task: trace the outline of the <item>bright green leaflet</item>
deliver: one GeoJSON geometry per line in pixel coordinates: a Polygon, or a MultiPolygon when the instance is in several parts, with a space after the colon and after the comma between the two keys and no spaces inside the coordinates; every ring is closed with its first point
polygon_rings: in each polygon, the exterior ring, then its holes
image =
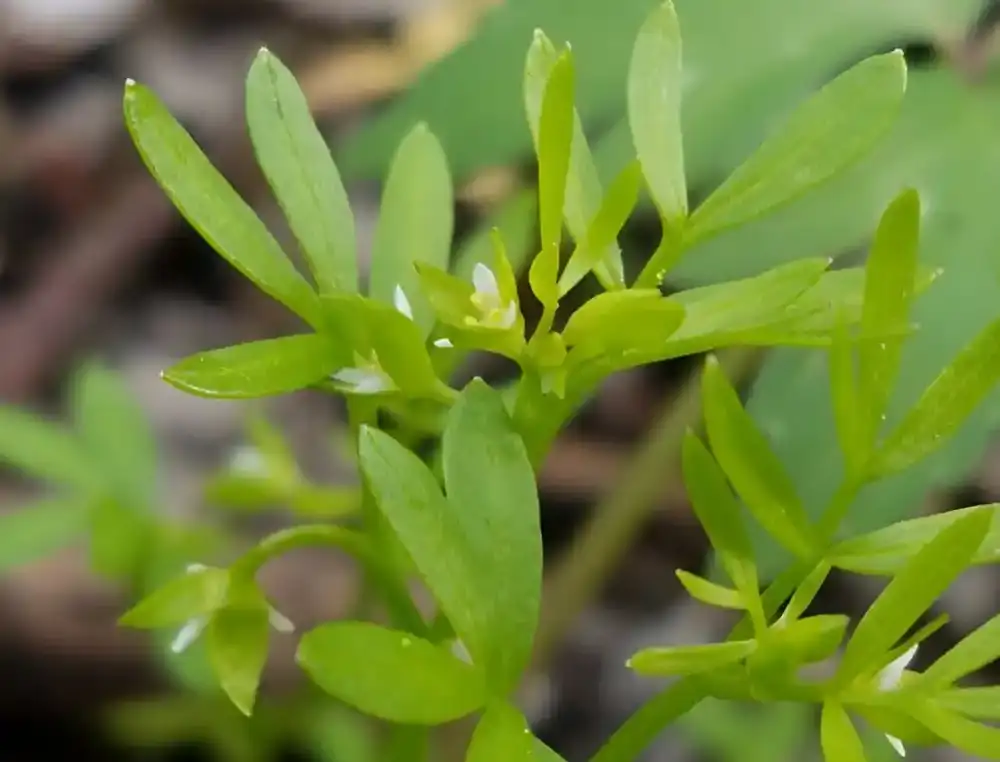
{"type": "Polygon", "coordinates": [[[654,676],[689,675],[711,671],[736,662],[752,654],[757,647],[756,641],[730,641],[730,642],[668,648],[647,648],[632,656],[628,663],[629,667],[640,674],[654,676]]]}
{"type": "Polygon", "coordinates": [[[824,756],[827,762],[865,762],[866,758],[862,741],[842,705],[834,701],[828,701],[823,704],[821,720],[821,742],[824,756]]]}
{"type": "Polygon", "coordinates": [[[739,610],[745,609],[746,605],[743,598],[738,591],[730,589],[714,583],[697,575],[678,569],[675,573],[682,585],[691,597],[704,603],[718,607],[739,610]]]}
{"type": "Polygon", "coordinates": [[[394,304],[397,286],[402,289],[412,308],[414,320],[426,336],[433,324],[433,314],[418,286],[418,279],[412,263],[422,260],[443,269],[447,267],[451,250],[454,221],[452,180],[446,157],[437,139],[424,123],[415,126],[399,146],[384,186],[379,216],[374,235],[368,295],[389,305],[394,304]]]}
{"type": "Polygon", "coordinates": [[[561,54],[552,68],[545,85],[538,127],[539,197],[541,240],[543,249],[559,250],[563,224],[563,212],[573,136],[574,61],[572,55],[567,51],[561,54]]]}
{"type": "Polygon", "coordinates": [[[174,365],[163,373],[164,380],[185,392],[199,396],[235,399],[257,398],[294,392],[322,381],[344,364],[343,352],[335,346],[331,338],[321,334],[303,334],[240,344],[191,356],[174,365]]]}
{"type": "Polygon", "coordinates": [[[965,637],[923,673],[922,682],[940,686],[949,685],[966,676],[990,664],[1000,656],[1000,616],[995,616],[965,637]]]}
{"type": "Polygon", "coordinates": [[[486,700],[485,684],[481,673],[436,645],[408,633],[391,630],[363,622],[335,622],[319,626],[302,637],[296,659],[313,681],[330,694],[367,714],[394,722],[407,724],[438,725],[463,717],[482,707],[486,700]]]}
{"type": "Polygon", "coordinates": [[[132,628],[153,629],[181,624],[191,618],[212,613],[224,604],[229,587],[229,573],[225,569],[209,568],[184,574],[175,578],[145,598],[121,617],[118,623],[132,628]]]}
{"type": "Polygon", "coordinates": [[[628,82],[628,119],[635,148],[654,202],[667,230],[676,233],[673,229],[686,217],[688,208],[681,127],[681,34],[672,1],[666,0],[649,17],[641,27],[631,59],[628,82]]]}
{"type": "Polygon", "coordinates": [[[521,438],[514,429],[500,395],[478,379],[468,385],[449,414],[442,445],[442,462],[448,498],[472,549],[473,571],[479,588],[488,592],[488,599],[477,602],[489,627],[483,635],[486,649],[481,660],[497,695],[504,695],[515,686],[529,660],[539,613],[542,576],[542,553],[538,498],[532,467],[521,438]]]}
{"type": "Polygon", "coordinates": [[[0,513],[0,574],[36,560],[53,554],[81,538],[88,524],[88,516],[85,503],[79,500],[55,497],[0,513]]]}
{"type": "Polygon", "coordinates": [[[214,614],[207,628],[206,637],[210,662],[222,688],[239,710],[249,718],[252,713],[261,673],[267,660],[269,636],[268,611],[263,604],[260,608],[224,608],[214,614]]]}
{"type": "Polygon", "coordinates": [[[263,291],[298,314],[311,325],[318,328],[321,320],[318,300],[315,293],[282,251],[279,244],[252,210],[213,166],[187,132],[172,116],[153,92],[141,85],[129,81],[126,85],[124,99],[126,124],[144,163],[181,214],[218,253],[263,291]]]}
{"type": "Polygon", "coordinates": [[[339,173],[324,139],[315,125],[308,103],[294,76],[275,55],[266,49],[261,49],[251,67],[246,82],[246,109],[247,123],[257,159],[307,260],[320,294],[358,290],[357,259],[354,218],[339,173]]]}
{"type": "Polygon", "coordinates": [[[528,762],[536,758],[535,749],[535,739],[531,734],[526,720],[519,711],[505,702],[492,702],[487,708],[476,727],[466,755],[466,762],[512,762],[519,761],[528,762]]]}

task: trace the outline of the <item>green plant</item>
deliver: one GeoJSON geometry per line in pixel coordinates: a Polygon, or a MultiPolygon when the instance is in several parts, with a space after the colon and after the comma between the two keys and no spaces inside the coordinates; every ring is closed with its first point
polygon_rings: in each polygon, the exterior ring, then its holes
{"type": "MultiPolygon", "coordinates": [[[[127,125],[146,165],[190,224],[247,278],[302,318],[309,332],[205,352],[165,370],[164,379],[191,394],[254,399],[312,387],[345,397],[361,482],[355,496],[303,487],[288,453],[260,428],[255,437],[264,468],[214,482],[215,493],[243,503],[280,498],[303,514],[339,520],[300,524],[269,536],[225,566],[194,565],[141,599],[121,620],[127,626],[178,631],[175,650],[202,643],[219,686],[245,715],[252,712],[272,630],[293,630],[257,587],[256,574],[268,561],[293,548],[321,544],[354,556],[385,616],[325,623],[300,637],[297,660],[320,689],[390,728],[384,758],[418,760],[429,754],[429,728],[478,714],[466,760],[560,759],[533,736],[511,696],[530,663],[540,614],[542,559],[535,473],[558,431],[604,378],[629,367],[732,347],[808,346],[826,352],[844,474],[836,493],[816,520],[714,354],[708,354],[700,388],[707,444],[691,429],[681,439],[682,472],[691,502],[729,583],[680,572],[681,583],[699,601],[746,614],[725,643],[642,650],[628,664],[640,674],[680,678],[627,721],[594,758],[595,762],[634,760],[656,734],[705,698],[821,705],[822,751],[831,762],[866,758],[849,710],[898,743],[947,744],[1000,759],[998,731],[976,720],[996,719],[995,688],[965,688],[957,683],[1000,655],[994,618],[919,675],[905,670],[918,646],[946,620],[910,631],[964,569],[997,560],[998,506],[978,506],[844,538],[838,532],[860,489],[917,464],[947,441],[1000,379],[996,321],[950,363],[894,427],[882,425],[911,327],[910,307],[937,275],[918,266],[920,202],[916,191],[904,188],[884,211],[865,266],[830,271],[828,259],[802,259],[745,279],[663,295],[658,287],[691,248],[785,207],[856,164],[891,127],[906,90],[906,68],[900,51],[865,59],[809,99],[700,205],[689,211],[681,125],[681,40],[670,0],[648,13],[633,48],[626,101],[636,155],[604,189],[575,108],[574,56],[536,31],[525,65],[524,104],[538,160],[538,253],[526,263],[528,286],[542,309],[535,325],[526,325],[507,241],[494,232],[487,253],[448,270],[452,233],[451,180],[445,154],[428,127],[418,124],[401,143],[389,171],[366,289],[357,271],[352,216],[339,176],[292,74],[266,49],[257,56],[247,80],[247,120],[257,157],[309,267],[311,284],[150,90],[129,81],[124,98],[127,125]],[[822,584],[833,568],[890,577],[890,582],[848,637],[848,616],[807,614],[822,584]],[[645,186],[662,224],[662,241],[635,279],[628,278],[617,239],[645,186]],[[517,381],[500,391],[477,379],[458,391],[445,381],[457,355],[473,350],[501,354],[520,366],[517,381]],[[793,559],[766,589],[744,513],[793,559]],[[567,316],[561,307],[566,294],[592,273],[601,291],[567,316]],[[846,639],[842,658],[829,678],[807,678],[801,669],[831,657],[846,639]],[[409,593],[413,579],[426,586],[438,607],[426,618],[409,593]],[[425,462],[406,444],[429,434],[439,445],[425,462]]],[[[118,458],[126,449],[111,427],[100,432],[118,458]]],[[[128,464],[114,461],[115,475],[139,479],[128,464]]],[[[28,465],[44,474],[47,455],[28,465]]],[[[134,550],[142,537],[118,540],[134,550]]]]}

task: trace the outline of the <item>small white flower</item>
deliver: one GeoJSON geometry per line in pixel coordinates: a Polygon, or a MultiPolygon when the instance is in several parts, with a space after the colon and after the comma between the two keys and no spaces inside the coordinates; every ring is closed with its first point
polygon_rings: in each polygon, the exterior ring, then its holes
{"type": "Polygon", "coordinates": [[[382,369],[374,353],[371,361],[365,361],[360,357],[356,355],[357,367],[342,368],[331,376],[332,380],[341,384],[345,391],[357,394],[376,394],[392,390],[396,387],[392,380],[382,369]]]}
{"type": "MultiPolygon", "coordinates": [[[[188,620],[177,633],[170,645],[170,650],[176,654],[180,654],[189,648],[200,636],[207,626],[211,617],[207,615],[199,615],[188,620]]],[[[286,634],[294,632],[295,626],[289,619],[272,607],[268,606],[268,617],[270,625],[278,632],[286,634]]],[[[193,563],[186,568],[186,573],[195,573],[208,569],[204,564],[193,563]]]]}
{"type": "Polygon", "coordinates": [[[412,320],[413,320],[413,314],[411,305],[404,291],[400,285],[395,286],[393,299],[395,308],[402,314],[412,320]]]}
{"type": "MultiPolygon", "coordinates": [[[[906,668],[915,656],[917,649],[916,644],[883,668],[877,676],[879,690],[883,692],[890,692],[896,690],[899,686],[906,668]]],[[[893,748],[901,757],[905,757],[906,753],[904,745],[900,739],[886,733],[886,738],[893,748]]]]}
{"type": "Polygon", "coordinates": [[[229,466],[230,470],[236,472],[249,476],[263,476],[266,471],[266,462],[259,450],[254,447],[248,446],[242,446],[235,449],[230,457],[229,466]]]}
{"type": "Polygon", "coordinates": [[[465,645],[461,639],[455,639],[451,645],[451,653],[457,658],[471,665],[474,662],[465,645]]]}
{"type": "Polygon", "coordinates": [[[440,348],[453,348],[454,344],[447,338],[439,338],[433,342],[433,346],[440,348]]]}
{"type": "Polygon", "coordinates": [[[483,263],[477,263],[473,270],[472,279],[475,291],[471,298],[473,305],[481,312],[481,318],[477,321],[471,320],[485,326],[505,330],[510,328],[514,325],[517,314],[517,304],[512,300],[505,305],[502,301],[497,280],[492,270],[483,263]]]}

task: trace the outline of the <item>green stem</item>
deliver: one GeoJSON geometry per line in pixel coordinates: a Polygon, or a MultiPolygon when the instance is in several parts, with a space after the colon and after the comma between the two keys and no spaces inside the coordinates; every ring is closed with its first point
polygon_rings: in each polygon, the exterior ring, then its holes
{"type": "Polygon", "coordinates": [[[664,230],[658,247],[647,261],[633,285],[635,289],[656,288],[663,279],[663,275],[671,269],[680,259],[686,248],[681,231],[670,227],[664,222],[664,230]]]}

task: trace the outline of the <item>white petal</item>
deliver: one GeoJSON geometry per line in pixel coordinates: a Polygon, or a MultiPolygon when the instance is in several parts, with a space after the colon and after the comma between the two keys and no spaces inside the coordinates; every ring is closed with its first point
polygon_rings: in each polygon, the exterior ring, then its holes
{"type": "Polygon", "coordinates": [[[465,645],[461,639],[457,639],[452,642],[451,651],[455,657],[469,664],[473,663],[472,658],[465,645]]]}
{"type": "Polygon", "coordinates": [[[186,573],[195,573],[205,571],[208,567],[203,564],[197,563],[191,563],[186,568],[186,573]]]}
{"type": "Polygon", "coordinates": [[[903,742],[899,739],[886,733],[886,737],[889,743],[900,757],[906,757],[906,752],[903,742]]]}
{"type": "Polygon", "coordinates": [[[406,295],[401,286],[397,285],[394,291],[394,306],[398,311],[410,319],[413,320],[413,314],[411,305],[406,295]]]}
{"type": "Polygon", "coordinates": [[[511,301],[504,310],[498,323],[501,328],[508,329],[512,327],[516,321],[517,311],[517,307],[514,301],[511,301]]]}
{"type": "Polygon", "coordinates": [[[179,630],[171,644],[170,648],[173,653],[179,654],[186,650],[200,635],[207,624],[207,619],[204,617],[197,617],[190,620],[179,630]]]}
{"type": "Polygon", "coordinates": [[[374,370],[355,368],[344,368],[331,375],[332,379],[345,385],[350,391],[360,394],[372,394],[387,391],[392,388],[390,380],[383,374],[374,370]]]}
{"type": "Polygon", "coordinates": [[[442,348],[453,348],[454,344],[447,338],[441,338],[434,341],[433,344],[435,347],[442,348]]]}
{"type": "Polygon", "coordinates": [[[274,608],[269,608],[269,620],[270,624],[276,631],[287,634],[295,631],[295,624],[274,608]]]}
{"type": "Polygon", "coordinates": [[[482,296],[487,296],[493,299],[499,299],[499,288],[497,280],[493,272],[489,267],[482,263],[477,263],[474,268],[472,278],[476,293],[482,296]]]}
{"type": "Polygon", "coordinates": [[[263,475],[265,471],[265,461],[262,455],[255,447],[244,446],[236,449],[231,456],[229,466],[231,470],[249,475],[263,475]]]}
{"type": "Polygon", "coordinates": [[[881,691],[891,691],[898,687],[903,675],[904,671],[916,654],[917,646],[913,646],[904,653],[881,670],[878,676],[879,687],[881,691]]]}

